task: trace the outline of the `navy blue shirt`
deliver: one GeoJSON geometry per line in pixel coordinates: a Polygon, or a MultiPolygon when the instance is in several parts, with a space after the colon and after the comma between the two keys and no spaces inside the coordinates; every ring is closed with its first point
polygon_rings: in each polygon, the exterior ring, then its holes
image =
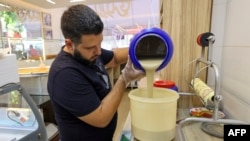
{"type": "Polygon", "coordinates": [[[94,127],[84,122],[77,118],[88,114],[95,110],[100,104],[102,99],[110,92],[111,86],[109,78],[104,65],[108,63],[112,59],[114,55],[112,51],[102,49],[102,53],[95,63],[89,64],[75,60],[71,55],[67,53],[62,50],[60,52],[52,64],[49,72],[48,81],[48,90],[55,113],[56,121],[58,125],[60,137],[60,141],[112,141],[113,135],[116,127],[117,119],[117,112],[109,124],[104,128],[100,128],[94,127]]]}

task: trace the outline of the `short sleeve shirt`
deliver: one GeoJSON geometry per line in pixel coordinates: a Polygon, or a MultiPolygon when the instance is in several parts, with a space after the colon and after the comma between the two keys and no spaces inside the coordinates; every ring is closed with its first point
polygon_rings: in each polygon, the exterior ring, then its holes
{"type": "Polygon", "coordinates": [[[84,63],[76,60],[69,54],[61,50],[57,57],[52,64],[50,70],[48,78],[48,90],[55,113],[56,119],[58,126],[60,134],[60,140],[63,141],[112,141],[113,134],[115,130],[116,126],[117,118],[117,113],[113,118],[109,124],[104,128],[100,128],[94,127],[78,119],[77,117],[83,116],[88,114],[95,110],[100,104],[102,99],[110,92],[111,86],[109,78],[106,70],[104,66],[106,64],[112,59],[114,55],[112,51],[102,49],[102,53],[100,57],[99,57],[94,64],[84,63]]]}

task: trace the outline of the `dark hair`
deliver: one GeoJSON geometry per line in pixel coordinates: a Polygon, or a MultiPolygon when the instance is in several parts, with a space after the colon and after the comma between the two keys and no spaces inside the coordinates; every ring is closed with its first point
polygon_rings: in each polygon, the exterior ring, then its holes
{"type": "Polygon", "coordinates": [[[72,40],[75,44],[79,44],[81,39],[81,36],[84,35],[94,34],[97,35],[103,32],[103,23],[102,21],[96,12],[86,5],[80,4],[77,5],[70,6],[66,11],[65,10],[61,18],[61,28],[64,38],[67,38],[72,40]]]}

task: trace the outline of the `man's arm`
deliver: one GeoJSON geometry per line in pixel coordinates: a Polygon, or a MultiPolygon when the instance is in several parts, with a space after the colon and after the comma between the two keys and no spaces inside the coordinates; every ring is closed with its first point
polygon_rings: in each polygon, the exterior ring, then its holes
{"type": "Polygon", "coordinates": [[[110,121],[116,112],[122,98],[124,92],[128,83],[137,79],[140,79],[145,76],[145,73],[144,72],[140,70],[136,70],[133,66],[133,65],[130,59],[128,59],[127,63],[122,71],[122,73],[119,77],[117,81],[112,89],[109,93],[101,102],[100,106],[92,112],[89,114],[78,118],[93,126],[98,127],[103,127],[107,126],[110,121]]]}
{"type": "Polygon", "coordinates": [[[121,64],[126,63],[126,62],[128,58],[128,47],[123,47],[125,48],[117,48],[113,49],[114,53],[114,57],[113,58],[109,63],[105,65],[107,67],[105,68],[115,67],[121,64]]]}

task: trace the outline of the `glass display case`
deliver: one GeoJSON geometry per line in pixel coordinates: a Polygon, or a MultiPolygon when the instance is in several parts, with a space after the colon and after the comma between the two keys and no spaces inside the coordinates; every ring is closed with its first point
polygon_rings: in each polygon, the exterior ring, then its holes
{"type": "Polygon", "coordinates": [[[42,114],[38,109],[31,98],[26,92],[25,89],[18,84],[14,83],[10,83],[0,87],[0,140],[3,141],[29,140],[47,140],[47,135],[45,125],[43,121],[42,114]]]}
{"type": "Polygon", "coordinates": [[[28,67],[32,66],[32,62],[36,62],[40,63],[40,57],[46,64],[46,60],[51,59],[53,59],[60,50],[63,44],[64,44],[64,40],[60,39],[46,40],[42,38],[18,38],[4,37],[0,37],[0,52],[3,54],[16,54],[17,59],[19,65],[20,63],[20,67],[28,67]]]}
{"type": "Polygon", "coordinates": [[[25,60],[37,57],[43,56],[44,52],[43,42],[42,39],[33,39],[15,38],[5,37],[1,37],[0,44],[1,44],[0,47],[2,49],[5,54],[16,54],[17,60],[25,60]]]}

